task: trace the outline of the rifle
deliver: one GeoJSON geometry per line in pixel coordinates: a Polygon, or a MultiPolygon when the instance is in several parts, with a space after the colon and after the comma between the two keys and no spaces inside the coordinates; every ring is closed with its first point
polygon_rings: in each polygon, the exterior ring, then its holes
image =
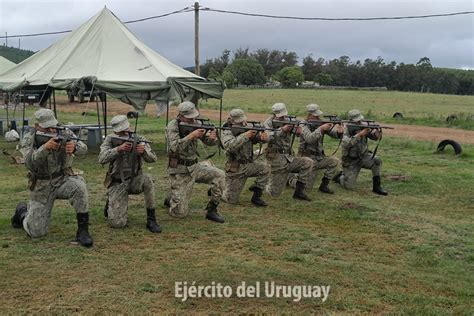
{"type": "MultiPolygon", "coordinates": [[[[131,143],[133,144],[135,140],[135,133],[133,132],[129,132],[127,137],[115,136],[111,136],[113,149],[114,148],[117,147],[127,142],[131,143]]],[[[152,144],[152,142],[147,140],[138,140],[138,143],[152,144]]]]}
{"type": "Polygon", "coordinates": [[[370,121],[372,120],[366,122],[371,122],[366,124],[361,124],[347,123],[346,125],[351,133],[351,135],[352,135],[364,129],[378,130],[382,131],[384,129],[394,129],[393,127],[380,125],[375,123],[375,121],[370,121]]]}
{"type": "Polygon", "coordinates": [[[223,127],[216,127],[216,129],[224,130],[228,130],[232,131],[233,135],[237,136],[247,131],[252,130],[257,132],[257,135],[262,132],[269,131],[274,131],[277,129],[273,128],[267,128],[261,125],[261,123],[257,121],[247,121],[248,124],[251,124],[251,126],[247,125],[246,126],[242,125],[227,125],[226,127],[226,123],[223,127]]]}
{"type": "Polygon", "coordinates": [[[205,135],[210,131],[215,130],[217,127],[208,120],[210,119],[204,118],[195,118],[194,121],[196,122],[191,123],[179,122],[178,126],[179,130],[180,137],[182,138],[186,136],[192,132],[198,129],[204,129],[205,131],[205,135]]]}
{"type": "Polygon", "coordinates": [[[82,139],[65,133],[63,132],[69,129],[60,126],[56,127],[55,126],[56,132],[57,133],[50,133],[38,131],[36,131],[35,136],[35,143],[38,148],[47,142],[52,138],[54,138],[55,142],[59,143],[62,145],[60,146],[65,146],[67,142],[72,141],[86,141],[82,139]]]}
{"type": "Polygon", "coordinates": [[[366,124],[356,124],[350,123],[346,124],[348,131],[351,136],[356,134],[360,131],[364,129],[371,129],[371,131],[376,130],[380,131],[380,136],[378,140],[378,142],[374,150],[372,156],[372,160],[375,156],[379,147],[380,143],[381,142],[383,133],[382,134],[383,129],[394,129],[393,127],[385,126],[377,124],[376,124],[374,120],[364,120],[362,121],[368,123],[366,124]]]}
{"type": "Polygon", "coordinates": [[[296,137],[296,132],[297,128],[301,125],[303,121],[298,120],[297,121],[296,116],[292,116],[288,115],[285,120],[272,120],[272,126],[277,129],[282,127],[286,125],[291,125],[292,127],[290,133],[293,134],[291,139],[289,151],[291,152],[293,147],[294,142],[296,137]]]}
{"type": "MultiPolygon", "coordinates": [[[[326,133],[329,134],[333,129],[336,125],[342,125],[345,121],[341,119],[336,115],[325,115],[322,117],[326,117],[330,119],[328,120],[311,120],[303,122],[301,123],[304,125],[309,126],[310,130],[314,131],[321,126],[325,124],[333,124],[331,128],[326,132],[322,134],[322,139],[321,141],[323,145],[324,141],[324,137],[326,133]]],[[[335,155],[339,148],[342,142],[342,135],[337,134],[339,139],[340,139],[337,147],[331,155],[331,156],[335,155]]]]}

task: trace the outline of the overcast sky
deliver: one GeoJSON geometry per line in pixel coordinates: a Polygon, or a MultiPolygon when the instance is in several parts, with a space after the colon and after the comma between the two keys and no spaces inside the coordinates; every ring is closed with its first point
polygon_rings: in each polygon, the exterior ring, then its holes
{"type": "MultiPolygon", "coordinates": [[[[252,50],[262,48],[295,51],[301,59],[311,53],[315,59],[320,57],[331,59],[346,55],[354,61],[381,56],[387,62],[392,61],[410,63],[416,63],[421,57],[428,56],[434,66],[457,68],[474,68],[474,14],[469,15],[412,20],[350,22],[281,20],[233,15],[211,12],[200,12],[201,64],[207,59],[219,56],[224,49],[248,48],[252,50]]],[[[74,29],[98,12],[105,5],[123,21],[161,14],[192,6],[195,1],[169,0],[135,0],[131,1],[117,0],[45,1],[35,0],[0,0],[0,35],[9,35],[74,29]]],[[[355,0],[351,1],[329,0],[325,1],[279,0],[233,0],[200,0],[201,6],[217,9],[267,14],[312,17],[367,17],[435,14],[474,10],[474,1],[446,0],[408,0],[404,1],[390,0],[355,0]]],[[[129,29],[148,45],[173,62],[184,67],[194,65],[194,13],[190,12],[128,25],[129,29]]],[[[50,35],[38,37],[21,39],[21,48],[40,51],[66,35],[50,35]]],[[[10,39],[8,45],[18,47],[18,39],[10,39]]]]}

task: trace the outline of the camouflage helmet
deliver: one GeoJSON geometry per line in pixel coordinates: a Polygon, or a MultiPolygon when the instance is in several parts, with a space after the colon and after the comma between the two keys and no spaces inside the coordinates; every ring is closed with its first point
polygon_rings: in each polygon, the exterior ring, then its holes
{"type": "Polygon", "coordinates": [[[351,121],[360,121],[364,119],[364,117],[358,109],[353,109],[348,112],[348,119],[351,121]]]}

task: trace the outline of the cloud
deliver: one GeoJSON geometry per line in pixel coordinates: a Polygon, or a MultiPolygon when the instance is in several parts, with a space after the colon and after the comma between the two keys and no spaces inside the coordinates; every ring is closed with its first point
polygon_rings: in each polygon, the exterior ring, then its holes
{"type": "MultiPolygon", "coordinates": [[[[200,46],[201,61],[219,56],[224,49],[236,50],[240,47],[254,50],[259,48],[282,49],[296,52],[301,59],[310,54],[317,58],[333,59],[347,54],[353,60],[382,57],[387,61],[415,63],[423,56],[430,57],[434,66],[460,68],[474,68],[474,15],[430,19],[362,22],[301,21],[259,18],[233,15],[202,11],[200,15],[200,46]]],[[[473,11],[472,1],[391,1],[387,0],[375,1],[305,1],[299,0],[277,1],[238,1],[222,0],[218,1],[202,0],[201,6],[219,9],[281,15],[335,17],[367,17],[447,13],[458,11],[473,11]]],[[[74,29],[91,17],[104,6],[104,2],[94,0],[78,1],[24,1],[0,0],[0,34],[15,34],[74,29]]],[[[190,12],[128,25],[129,29],[148,45],[170,60],[182,66],[194,65],[194,13],[190,12]]],[[[105,3],[122,21],[166,13],[192,5],[192,1],[109,1],[105,3]]],[[[62,37],[62,35],[21,39],[21,47],[36,50],[47,47],[62,37]]],[[[9,45],[18,46],[18,39],[10,39],[9,45]]]]}

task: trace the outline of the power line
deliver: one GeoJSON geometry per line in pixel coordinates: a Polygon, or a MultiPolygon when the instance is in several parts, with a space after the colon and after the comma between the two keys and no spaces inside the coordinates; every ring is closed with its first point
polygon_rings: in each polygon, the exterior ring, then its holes
{"type": "MultiPolygon", "coordinates": [[[[194,9],[190,7],[187,7],[180,10],[178,10],[164,14],[160,15],[152,16],[134,20],[131,20],[123,22],[125,24],[130,24],[160,18],[176,14],[194,11],[194,9]]],[[[62,31],[47,32],[37,33],[26,34],[8,35],[9,36],[4,35],[0,36],[0,38],[12,38],[31,37],[47,35],[54,35],[68,33],[72,32],[72,30],[66,30],[62,31]]]]}
{"type": "Polygon", "coordinates": [[[248,13],[244,12],[223,10],[208,8],[202,8],[201,11],[206,11],[247,16],[280,19],[305,20],[337,21],[363,21],[386,20],[391,20],[414,19],[431,18],[440,17],[444,17],[462,15],[473,14],[474,11],[467,11],[450,13],[436,14],[424,15],[404,16],[382,17],[353,18],[353,17],[334,18],[318,17],[306,17],[288,16],[272,15],[264,14],[248,13]]]}
{"type": "MultiPolygon", "coordinates": [[[[205,7],[207,8],[200,8],[201,11],[206,11],[219,13],[258,17],[281,19],[304,20],[336,21],[363,21],[386,20],[418,19],[455,16],[473,14],[474,11],[466,11],[450,13],[436,14],[424,15],[404,16],[382,17],[352,18],[354,17],[331,18],[321,17],[308,17],[286,16],[251,13],[216,9],[205,7]]],[[[134,20],[125,21],[124,24],[129,24],[136,23],[182,13],[191,12],[195,10],[193,7],[185,7],[185,8],[160,15],[152,16],[134,20]]],[[[10,38],[33,37],[38,36],[64,34],[72,32],[72,30],[63,30],[65,31],[60,31],[36,33],[27,34],[5,35],[0,35],[0,39],[10,38]]]]}

